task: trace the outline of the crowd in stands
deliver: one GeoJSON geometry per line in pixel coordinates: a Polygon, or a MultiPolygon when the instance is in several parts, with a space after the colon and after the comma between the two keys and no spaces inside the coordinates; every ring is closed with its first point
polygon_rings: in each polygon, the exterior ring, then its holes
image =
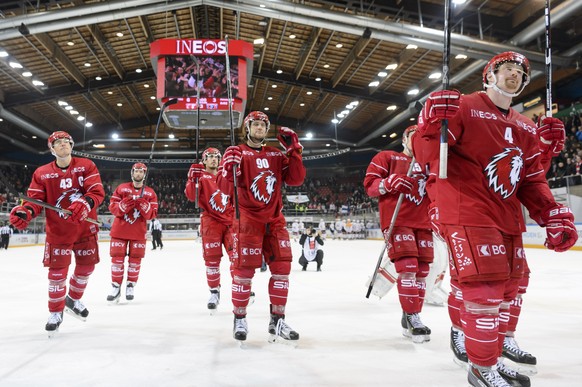
{"type": "MultiPolygon", "coordinates": [[[[553,188],[576,185],[582,184],[582,120],[579,111],[573,108],[569,116],[562,119],[565,125],[566,135],[565,147],[561,154],[553,159],[551,167],[546,176],[548,180],[550,187],[553,188]]],[[[534,116],[534,122],[537,122],[537,116],[534,116]]]]}

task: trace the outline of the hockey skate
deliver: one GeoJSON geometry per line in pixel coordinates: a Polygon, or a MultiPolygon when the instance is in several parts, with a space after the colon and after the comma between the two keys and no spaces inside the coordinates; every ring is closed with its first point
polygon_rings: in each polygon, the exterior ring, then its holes
{"type": "Polygon", "coordinates": [[[51,338],[58,332],[59,327],[63,320],[63,313],[61,312],[52,312],[49,317],[48,321],[46,324],[45,328],[48,333],[48,337],[51,338]]]}
{"type": "Polygon", "coordinates": [[[251,291],[250,293],[248,306],[252,305],[253,303],[254,305],[255,299],[255,292],[251,291]]]}
{"type": "Polygon", "coordinates": [[[110,293],[107,297],[107,301],[113,304],[114,302],[116,305],[119,301],[121,293],[120,292],[120,287],[121,286],[116,283],[112,283],[112,289],[110,293]]]}
{"type": "Polygon", "coordinates": [[[207,306],[210,311],[211,316],[215,313],[220,302],[220,288],[216,287],[218,288],[211,288],[210,291],[210,297],[208,301],[207,306]]]}
{"type": "Polygon", "coordinates": [[[471,364],[468,374],[468,381],[470,386],[479,387],[512,387],[501,375],[497,370],[496,366],[490,367],[484,367],[471,364]]]}
{"type": "Polygon", "coordinates": [[[520,349],[514,337],[506,336],[504,339],[502,357],[510,361],[510,367],[526,375],[534,375],[538,372],[536,366],[537,362],[536,357],[529,353],[520,349]]]}
{"type": "Polygon", "coordinates": [[[246,319],[246,317],[239,317],[235,316],[234,321],[233,331],[233,335],[234,339],[238,341],[241,345],[242,347],[243,342],[246,340],[248,332],[248,327],[246,319]]]}
{"type": "Polygon", "coordinates": [[[88,310],[80,300],[74,300],[69,296],[67,294],[65,301],[65,311],[81,321],[85,322],[89,312],[88,310]]]}
{"type": "Polygon", "coordinates": [[[290,327],[285,321],[285,315],[277,315],[271,314],[271,317],[268,329],[270,336],[268,340],[271,343],[278,343],[296,346],[299,338],[299,334],[290,327]]]}
{"type": "Polygon", "coordinates": [[[135,284],[132,282],[128,282],[126,286],[126,300],[128,301],[132,301],[134,300],[134,296],[135,284]]]}
{"type": "Polygon", "coordinates": [[[466,351],[465,342],[465,336],[463,331],[453,327],[451,327],[450,340],[450,346],[452,351],[454,355],[453,360],[456,364],[467,370],[469,369],[468,356],[466,351]]]}
{"type": "Polygon", "coordinates": [[[414,313],[410,314],[403,312],[401,323],[403,330],[403,335],[408,338],[411,338],[414,343],[421,343],[430,341],[431,330],[426,326],[421,321],[419,313],[414,313]]]}
{"type": "Polygon", "coordinates": [[[511,386],[518,387],[531,387],[531,382],[529,377],[518,372],[512,369],[503,363],[500,358],[497,363],[497,370],[504,380],[505,379],[511,386]]]}

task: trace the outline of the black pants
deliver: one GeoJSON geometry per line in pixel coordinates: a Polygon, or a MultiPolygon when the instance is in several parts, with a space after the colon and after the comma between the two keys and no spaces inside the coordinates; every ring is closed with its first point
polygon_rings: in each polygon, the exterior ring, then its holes
{"type": "Polygon", "coordinates": [[[9,234],[3,234],[1,235],[0,248],[4,248],[7,249],[9,244],[9,234]]]}
{"type": "Polygon", "coordinates": [[[161,237],[162,237],[162,232],[158,230],[153,230],[152,233],[152,243],[154,250],[158,246],[163,249],[163,245],[161,237]]]}
{"type": "MultiPolygon", "coordinates": [[[[319,249],[318,251],[317,249],[315,260],[311,262],[316,262],[318,271],[321,267],[323,261],[323,257],[324,255],[323,250],[319,249]]],[[[302,255],[299,259],[299,264],[305,268],[306,268],[310,261],[307,260],[302,251],[302,255]]]]}

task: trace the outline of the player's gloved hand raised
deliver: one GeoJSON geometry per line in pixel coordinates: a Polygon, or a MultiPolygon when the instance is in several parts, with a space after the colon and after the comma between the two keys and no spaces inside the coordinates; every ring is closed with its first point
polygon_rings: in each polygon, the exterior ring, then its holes
{"type": "Polygon", "coordinates": [[[406,175],[402,174],[391,174],[390,176],[382,180],[381,185],[380,191],[382,192],[382,188],[389,193],[402,193],[406,194],[412,191],[415,183],[415,179],[406,175]]]}
{"type": "Polygon", "coordinates": [[[127,213],[133,209],[135,208],[135,201],[132,196],[127,196],[119,202],[119,209],[123,214],[127,213]]]}
{"type": "Polygon", "coordinates": [[[30,211],[22,205],[18,205],[11,210],[9,220],[11,224],[19,230],[24,230],[28,225],[32,219],[32,215],[30,211]]]}
{"type": "MultiPolygon", "coordinates": [[[[240,165],[242,158],[242,149],[238,146],[229,146],[225,151],[223,158],[223,177],[225,177],[229,180],[233,180],[233,169],[236,164],[236,166],[240,165]]],[[[240,168],[236,168],[236,175],[240,177],[241,173],[240,168]]]]}
{"type": "Polygon", "coordinates": [[[69,218],[71,221],[77,223],[81,223],[85,221],[89,214],[91,208],[88,202],[82,197],[80,197],[73,202],[67,209],[72,212],[69,218]]]}
{"type": "Polygon", "coordinates": [[[151,205],[147,199],[142,197],[135,199],[135,207],[139,210],[141,214],[145,216],[149,213],[151,209],[151,205]]]}
{"type": "Polygon", "coordinates": [[[285,148],[287,155],[294,150],[301,154],[303,150],[303,146],[300,144],[298,136],[293,130],[287,127],[279,127],[279,134],[276,136],[282,146],[285,148]]]}
{"type": "Polygon", "coordinates": [[[578,238],[578,234],[575,226],[573,222],[574,218],[570,208],[562,205],[558,205],[550,209],[544,214],[542,214],[541,219],[546,228],[547,237],[544,245],[549,249],[558,252],[568,251],[576,242],[578,238]]]}
{"type": "Polygon", "coordinates": [[[564,124],[560,119],[552,117],[546,117],[542,115],[539,119],[537,132],[539,137],[539,145],[540,151],[544,154],[551,153],[552,157],[558,156],[564,147],[565,139],[565,128],[564,124]]]}
{"type": "Polygon", "coordinates": [[[443,91],[432,92],[428,97],[421,113],[424,123],[433,124],[445,119],[449,119],[455,116],[459,109],[461,92],[455,90],[441,90],[443,91]]]}
{"type": "Polygon", "coordinates": [[[188,179],[190,182],[194,182],[202,176],[205,170],[205,168],[203,164],[199,163],[193,163],[190,168],[188,174],[188,179]]]}

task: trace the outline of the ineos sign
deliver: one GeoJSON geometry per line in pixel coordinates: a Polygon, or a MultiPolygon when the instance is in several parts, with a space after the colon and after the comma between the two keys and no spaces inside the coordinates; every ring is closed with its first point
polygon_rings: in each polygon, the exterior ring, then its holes
{"type": "Polygon", "coordinates": [[[222,55],[226,54],[226,45],[225,41],[199,40],[176,40],[176,54],[204,54],[209,55],[222,54],[222,55]]]}

